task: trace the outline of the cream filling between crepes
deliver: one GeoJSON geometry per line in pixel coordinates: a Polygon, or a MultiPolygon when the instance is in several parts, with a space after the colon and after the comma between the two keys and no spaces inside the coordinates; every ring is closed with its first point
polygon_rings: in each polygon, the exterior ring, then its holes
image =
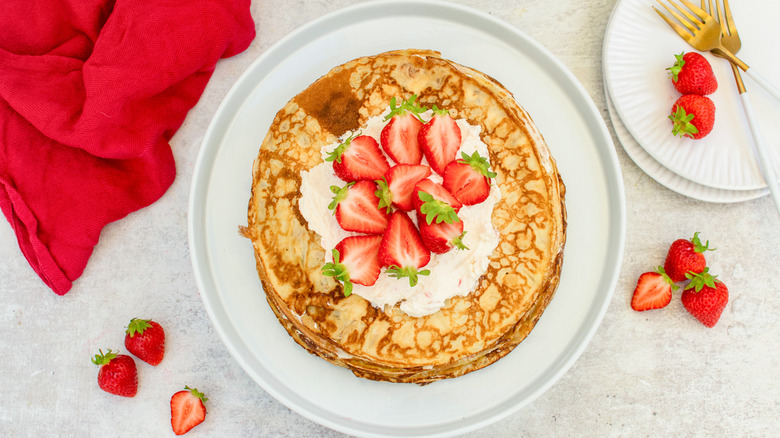
{"type": "MultiPolygon", "coordinates": [[[[374,306],[381,309],[398,304],[401,311],[413,317],[419,317],[435,313],[443,307],[446,300],[455,296],[464,296],[475,290],[479,279],[488,269],[490,255],[500,242],[499,233],[493,226],[491,218],[494,207],[501,198],[500,188],[492,179],[489,197],[480,204],[462,207],[458,214],[464,225],[465,234],[463,241],[468,250],[453,249],[444,254],[431,253],[431,260],[423,269],[430,269],[430,275],[421,275],[416,286],[410,286],[408,278],[392,278],[383,270],[374,286],[353,285],[353,292],[367,300],[374,306]]],[[[301,197],[299,203],[300,212],[308,222],[309,228],[321,237],[321,245],[326,251],[326,262],[332,262],[332,249],[344,238],[359,234],[345,231],[339,226],[333,211],[328,209],[333,197],[330,187],[334,185],[343,187],[345,183],[335,175],[330,162],[323,162],[310,170],[301,172],[301,197]]],[[[470,155],[476,150],[482,157],[489,157],[487,146],[479,138],[481,127],[470,125],[464,118],[457,121],[463,141],[456,157],[461,158],[461,151],[470,155]]],[[[360,130],[360,134],[371,136],[379,143],[380,133],[385,124],[384,119],[389,109],[384,114],[370,118],[365,126],[360,130]]],[[[323,159],[341,142],[324,146],[321,150],[323,159]]],[[[442,178],[434,172],[429,178],[438,183],[442,183],[442,178]]],[[[420,115],[427,121],[432,113],[428,111],[420,115]]],[[[409,216],[416,224],[416,214],[410,212],[409,216]]],[[[388,157],[391,166],[396,164],[388,157]]],[[[423,156],[423,164],[429,165],[423,156]]],[[[342,141],[351,133],[346,133],[342,141]]]]}

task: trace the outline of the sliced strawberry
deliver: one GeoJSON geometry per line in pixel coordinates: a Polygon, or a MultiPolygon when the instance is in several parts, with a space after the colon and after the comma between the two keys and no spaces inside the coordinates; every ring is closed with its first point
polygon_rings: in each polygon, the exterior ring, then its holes
{"type": "Polygon", "coordinates": [[[423,155],[418,142],[418,134],[424,123],[419,115],[428,108],[416,106],[417,95],[413,95],[396,107],[396,99],[392,98],[390,104],[391,111],[384,119],[390,122],[381,130],[380,139],[382,148],[395,163],[412,164],[420,164],[423,155]]]}
{"type": "Polygon", "coordinates": [[[379,185],[379,190],[376,194],[380,199],[379,208],[388,208],[392,205],[404,211],[410,211],[414,209],[412,198],[415,185],[420,181],[431,175],[431,170],[429,166],[419,165],[397,164],[385,172],[383,179],[375,181],[379,185]]]}
{"type": "Polygon", "coordinates": [[[442,185],[460,201],[465,205],[473,205],[478,204],[486,200],[490,192],[490,182],[489,178],[494,178],[497,174],[489,170],[489,164],[486,158],[481,156],[476,151],[470,156],[463,151],[461,159],[450,162],[445,168],[442,185]]]}
{"type": "Polygon", "coordinates": [[[323,275],[332,276],[343,283],[344,296],[348,296],[352,293],[353,283],[368,286],[374,285],[379,276],[381,268],[378,255],[382,239],[382,235],[363,235],[348,237],[339,242],[333,250],[333,262],[325,264],[322,270],[323,275]]]}
{"type": "Polygon", "coordinates": [[[439,109],[434,105],[433,109],[434,113],[433,117],[421,128],[418,134],[418,142],[421,150],[434,171],[443,176],[446,165],[456,159],[458,151],[461,145],[461,132],[459,127],[446,110],[439,109]]]}
{"type": "Polygon", "coordinates": [[[385,210],[378,207],[379,200],[374,193],[379,189],[373,181],[363,180],[357,182],[349,183],[343,187],[331,186],[331,190],[335,195],[328,208],[335,211],[336,219],[344,230],[368,234],[382,234],[387,226],[389,215],[385,210]]]}
{"type": "Polygon", "coordinates": [[[634,291],[631,303],[632,310],[643,311],[662,308],[670,303],[672,295],[672,291],[678,288],[666,274],[663,268],[659,266],[656,272],[646,272],[640,275],[637,285],[634,291]]]}
{"type": "Polygon", "coordinates": [[[170,402],[171,412],[171,423],[173,431],[177,435],[181,435],[187,432],[205,420],[206,410],[204,402],[208,400],[203,393],[199,392],[195,389],[185,386],[185,390],[179,391],[173,395],[170,402]]]}
{"type": "Polygon", "coordinates": [[[424,244],[431,252],[441,254],[445,253],[454,248],[459,250],[468,249],[463,243],[462,240],[465,234],[463,221],[448,223],[445,222],[428,224],[423,216],[417,212],[417,221],[421,237],[424,244]]]}
{"type": "Polygon", "coordinates": [[[332,162],[334,171],[339,178],[347,182],[351,182],[361,180],[375,180],[381,178],[390,167],[377,142],[371,136],[362,136],[350,137],[329,153],[325,161],[332,162]]]}
{"type": "Polygon", "coordinates": [[[450,223],[458,221],[457,213],[463,204],[441,185],[429,179],[424,179],[416,184],[414,189],[413,200],[415,210],[423,215],[428,223],[435,221],[437,223],[445,222],[450,223]]]}
{"type": "Polygon", "coordinates": [[[387,229],[384,233],[379,251],[379,260],[382,265],[390,268],[386,271],[393,277],[398,278],[408,277],[411,287],[417,284],[419,275],[430,275],[430,270],[419,270],[430,262],[430,252],[424,244],[417,229],[407,213],[400,211],[395,211],[391,216],[387,229]]]}

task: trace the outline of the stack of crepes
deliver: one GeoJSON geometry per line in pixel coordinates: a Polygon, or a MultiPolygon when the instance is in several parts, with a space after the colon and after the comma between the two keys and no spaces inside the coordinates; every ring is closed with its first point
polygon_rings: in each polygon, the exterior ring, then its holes
{"type": "Polygon", "coordinates": [[[156,201],[172,183],[176,174],[173,154],[168,143],[204,90],[218,60],[244,51],[256,35],[248,0],[172,0],[149,2],[126,0],[67,0],[29,1],[10,0],[0,4],[0,207],[14,230],[20,248],[34,270],[56,294],[65,294],[83,271],[104,226],[156,201]]]}

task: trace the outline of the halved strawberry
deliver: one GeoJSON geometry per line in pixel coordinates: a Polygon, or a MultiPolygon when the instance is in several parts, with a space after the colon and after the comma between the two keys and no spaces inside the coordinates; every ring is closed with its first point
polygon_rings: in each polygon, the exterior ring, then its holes
{"type": "Polygon", "coordinates": [[[331,190],[335,195],[328,208],[335,211],[336,219],[344,230],[368,234],[382,234],[387,227],[389,216],[385,210],[378,207],[379,200],[376,196],[377,186],[373,181],[364,180],[356,182],[349,183],[343,187],[331,186],[331,190]]]}
{"type": "Polygon", "coordinates": [[[468,249],[463,243],[462,240],[465,234],[463,221],[459,221],[451,223],[444,222],[428,224],[423,216],[417,212],[417,221],[421,237],[424,244],[431,252],[441,254],[445,253],[454,248],[459,250],[468,249]]]}
{"type": "Polygon", "coordinates": [[[378,255],[383,236],[379,235],[363,235],[348,237],[339,242],[332,252],[334,262],[325,264],[322,269],[323,275],[332,276],[343,283],[344,296],[348,296],[352,293],[353,283],[368,286],[374,285],[379,276],[381,268],[378,255]]]}
{"type": "Polygon", "coordinates": [[[361,180],[375,180],[381,178],[390,167],[378,144],[375,139],[369,136],[362,135],[357,137],[351,136],[332,151],[329,154],[325,161],[332,162],[334,171],[339,178],[347,182],[351,182],[361,180]]]}
{"type": "Polygon", "coordinates": [[[207,399],[204,394],[195,389],[185,386],[185,390],[179,391],[173,395],[170,402],[171,412],[171,423],[173,431],[177,435],[181,435],[187,432],[205,420],[206,410],[204,403],[207,399]]]}
{"type": "Polygon", "coordinates": [[[494,178],[497,174],[489,170],[489,164],[486,158],[481,156],[476,151],[470,156],[463,151],[462,158],[449,163],[445,168],[442,185],[460,201],[465,205],[473,205],[481,203],[489,196],[490,190],[490,182],[489,178],[494,178]]]}
{"type": "Polygon", "coordinates": [[[454,119],[452,119],[447,110],[439,109],[434,104],[433,109],[434,115],[428,122],[423,125],[418,134],[418,142],[423,153],[433,170],[443,176],[447,164],[456,159],[461,143],[461,131],[454,119]]]}
{"type": "Polygon", "coordinates": [[[408,277],[411,287],[417,284],[419,275],[430,275],[430,270],[419,270],[430,262],[430,252],[424,244],[417,229],[407,213],[400,211],[395,211],[391,216],[387,229],[383,235],[379,251],[379,260],[382,265],[390,268],[386,271],[393,277],[398,278],[408,277]]]}
{"type": "Polygon", "coordinates": [[[421,165],[397,164],[386,171],[383,179],[375,181],[380,188],[376,194],[380,199],[379,208],[388,208],[389,213],[390,204],[404,211],[410,211],[414,209],[412,198],[414,188],[417,183],[431,175],[431,170],[429,166],[421,165]]]}
{"type": "Polygon", "coordinates": [[[463,204],[446,189],[440,184],[436,183],[429,179],[424,179],[415,185],[413,197],[413,203],[416,211],[425,217],[426,222],[431,223],[434,221],[437,223],[445,222],[450,223],[458,221],[457,213],[463,204]]]}
{"type": "Polygon", "coordinates": [[[672,291],[678,288],[666,274],[663,267],[659,266],[656,272],[646,272],[640,275],[632,297],[631,308],[637,311],[643,311],[662,308],[670,303],[672,295],[672,291]]]}
{"type": "Polygon", "coordinates": [[[383,119],[390,122],[381,130],[380,139],[382,148],[395,163],[412,164],[420,164],[423,155],[418,142],[418,134],[424,122],[419,115],[428,108],[416,106],[417,95],[412,95],[408,100],[404,100],[398,107],[394,96],[390,102],[391,112],[383,119]]]}

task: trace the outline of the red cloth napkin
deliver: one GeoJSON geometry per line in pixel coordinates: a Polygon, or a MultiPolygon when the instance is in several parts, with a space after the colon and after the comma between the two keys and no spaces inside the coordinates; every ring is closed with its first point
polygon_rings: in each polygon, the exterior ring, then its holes
{"type": "Polygon", "coordinates": [[[15,231],[20,248],[34,270],[56,294],[65,294],[83,271],[104,226],[156,201],[167,189],[175,178],[175,162],[168,142],[200,96],[219,59],[245,51],[255,35],[249,0],[159,0],[151,2],[132,0],[3,0],[0,5],[0,207],[15,231]]]}

